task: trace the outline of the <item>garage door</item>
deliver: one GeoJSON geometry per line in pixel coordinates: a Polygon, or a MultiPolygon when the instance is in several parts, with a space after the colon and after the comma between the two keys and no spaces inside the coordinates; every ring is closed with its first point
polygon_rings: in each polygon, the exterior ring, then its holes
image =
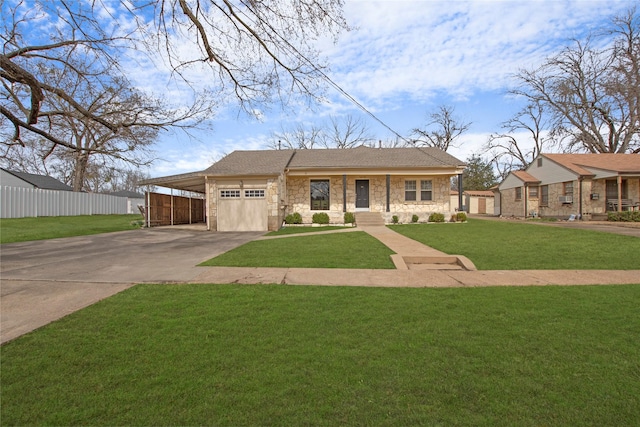
{"type": "Polygon", "coordinates": [[[265,195],[266,189],[219,189],[218,200],[217,225],[218,231],[267,231],[268,225],[267,212],[267,201],[265,195]]]}

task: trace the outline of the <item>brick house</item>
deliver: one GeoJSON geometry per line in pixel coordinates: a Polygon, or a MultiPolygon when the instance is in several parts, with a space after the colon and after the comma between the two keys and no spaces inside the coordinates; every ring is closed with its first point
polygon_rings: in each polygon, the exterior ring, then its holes
{"type": "Polygon", "coordinates": [[[572,214],[577,218],[589,219],[605,215],[607,211],[638,209],[640,204],[640,154],[541,154],[524,170],[511,172],[498,186],[499,196],[500,215],[505,216],[525,217],[538,216],[542,217],[569,218],[572,214]]]}
{"type": "Polygon", "coordinates": [[[234,151],[204,171],[145,180],[144,184],[204,193],[208,229],[218,231],[257,231],[278,230],[287,214],[296,212],[301,214],[304,223],[311,223],[315,212],[327,212],[331,223],[343,223],[345,212],[378,212],[385,222],[389,223],[396,214],[402,222],[408,222],[415,213],[423,222],[432,213],[437,212],[449,215],[454,211],[450,203],[449,190],[451,177],[461,174],[466,164],[441,150],[433,148],[371,148],[363,146],[351,149],[280,150],[234,151]]]}

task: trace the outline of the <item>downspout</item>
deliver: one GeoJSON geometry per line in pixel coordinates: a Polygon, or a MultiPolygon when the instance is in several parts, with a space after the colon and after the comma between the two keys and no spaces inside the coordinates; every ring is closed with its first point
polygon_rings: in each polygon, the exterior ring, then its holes
{"type": "Polygon", "coordinates": [[[523,193],[524,201],[524,218],[526,219],[528,216],[528,185],[526,182],[524,185],[524,195],[523,193]]]}
{"type": "Polygon", "coordinates": [[[618,201],[618,212],[622,212],[622,176],[618,175],[617,179],[618,201]]]}
{"type": "Polygon", "coordinates": [[[458,198],[459,206],[458,210],[460,211],[464,211],[463,200],[463,176],[462,174],[458,174],[458,198]]]}
{"type": "Polygon", "coordinates": [[[386,212],[390,212],[390,174],[387,174],[386,177],[386,212]]]}

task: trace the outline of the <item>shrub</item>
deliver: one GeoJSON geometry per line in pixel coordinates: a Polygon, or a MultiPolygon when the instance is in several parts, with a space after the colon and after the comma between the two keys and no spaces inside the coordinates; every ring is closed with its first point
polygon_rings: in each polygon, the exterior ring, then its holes
{"type": "Polygon", "coordinates": [[[417,223],[419,219],[419,216],[415,214],[413,214],[411,219],[412,223],[417,223]]]}
{"type": "Polygon", "coordinates": [[[457,215],[455,214],[453,214],[450,219],[450,222],[456,222],[457,220],[457,215]]]}
{"type": "Polygon", "coordinates": [[[351,224],[355,223],[355,217],[354,213],[349,212],[345,212],[344,217],[344,223],[347,224],[351,224]]]}
{"type": "Polygon", "coordinates": [[[285,218],[285,223],[288,224],[302,224],[302,218],[301,214],[296,212],[288,215],[285,218]]]}
{"type": "Polygon", "coordinates": [[[312,222],[316,224],[329,224],[329,215],[324,212],[321,212],[313,214],[312,218],[312,222]]]}
{"type": "Polygon", "coordinates": [[[621,212],[610,212],[607,214],[608,218],[608,221],[619,222],[640,222],[640,211],[625,211],[621,212]]]}
{"type": "Polygon", "coordinates": [[[465,212],[458,212],[456,215],[458,221],[462,222],[467,221],[467,216],[465,212]]]}
{"type": "Polygon", "coordinates": [[[433,213],[429,216],[428,220],[429,222],[433,222],[440,223],[445,222],[445,219],[444,214],[440,213],[433,213]]]}
{"type": "Polygon", "coordinates": [[[399,219],[397,215],[393,215],[392,218],[392,220],[393,224],[397,224],[399,221],[399,219]]]}

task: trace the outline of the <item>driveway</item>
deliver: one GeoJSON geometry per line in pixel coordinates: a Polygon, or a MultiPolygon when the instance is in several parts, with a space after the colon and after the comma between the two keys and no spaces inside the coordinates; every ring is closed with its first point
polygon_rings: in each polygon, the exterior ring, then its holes
{"type": "Polygon", "coordinates": [[[138,283],[158,283],[187,282],[196,278],[202,271],[197,264],[263,235],[259,232],[223,233],[164,228],[146,229],[78,237],[8,244],[2,245],[0,249],[0,263],[1,285],[0,291],[1,315],[0,342],[5,342],[138,283]]]}

